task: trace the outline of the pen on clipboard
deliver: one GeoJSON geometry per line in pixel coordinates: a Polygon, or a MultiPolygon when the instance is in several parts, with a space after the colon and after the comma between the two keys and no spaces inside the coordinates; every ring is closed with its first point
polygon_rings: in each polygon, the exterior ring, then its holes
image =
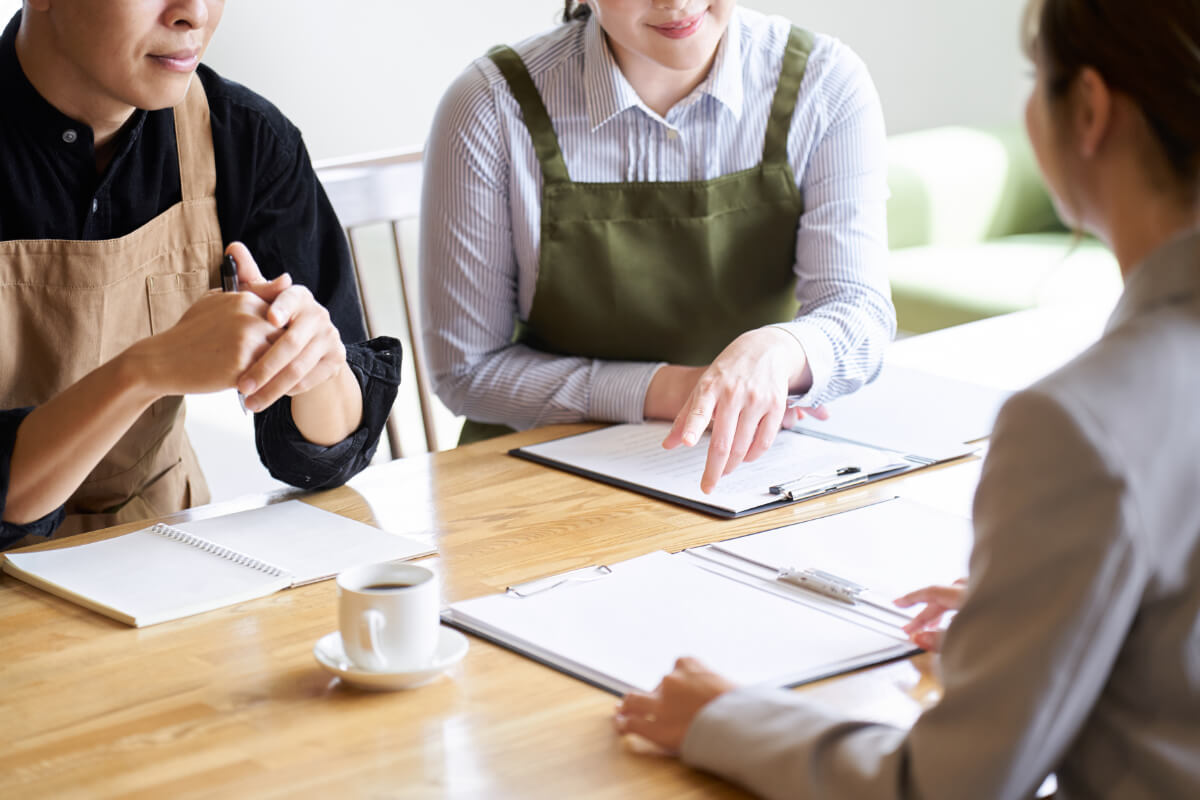
{"type": "Polygon", "coordinates": [[[850,606],[865,605],[903,620],[906,624],[910,619],[907,615],[884,604],[875,602],[862,596],[866,588],[852,581],[824,571],[812,568],[798,569],[793,567],[779,568],[756,560],[716,545],[709,545],[710,549],[752,564],[775,573],[774,580],[794,586],[850,606]]]}
{"type": "MultiPolygon", "coordinates": [[[[233,256],[226,254],[221,263],[220,272],[222,291],[226,293],[239,291],[239,287],[236,262],[233,256]]],[[[238,398],[240,406],[244,414],[247,412],[244,396],[238,391],[238,398]]]]}
{"type": "Polygon", "coordinates": [[[793,480],[770,486],[769,490],[771,494],[783,495],[789,500],[801,500],[831,491],[850,487],[911,468],[911,464],[904,462],[892,462],[870,471],[852,464],[828,471],[804,474],[793,480]]]}

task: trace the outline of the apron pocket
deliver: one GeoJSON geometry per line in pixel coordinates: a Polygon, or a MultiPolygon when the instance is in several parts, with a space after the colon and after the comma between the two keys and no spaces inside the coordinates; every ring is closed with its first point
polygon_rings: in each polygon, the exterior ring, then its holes
{"type": "Polygon", "coordinates": [[[175,512],[187,507],[188,498],[190,494],[186,469],[181,458],[139,489],[136,493],[118,508],[108,509],[107,513],[114,514],[120,522],[124,522],[161,517],[175,512]]]}
{"type": "Polygon", "coordinates": [[[146,278],[146,283],[152,334],[158,334],[174,326],[188,309],[209,290],[209,271],[202,269],[197,270],[160,275],[151,275],[146,278]]]}
{"type": "Polygon", "coordinates": [[[63,524],[54,534],[54,538],[73,535],[115,525],[161,517],[188,507],[191,491],[187,470],[181,458],[146,483],[121,502],[99,511],[73,510],[69,512],[63,524]]]}

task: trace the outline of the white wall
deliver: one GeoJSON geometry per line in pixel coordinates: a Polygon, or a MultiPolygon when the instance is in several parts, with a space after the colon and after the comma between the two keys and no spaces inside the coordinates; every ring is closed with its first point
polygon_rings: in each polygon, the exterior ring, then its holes
{"type": "MultiPolygon", "coordinates": [[[[246,84],[275,102],[303,130],[314,159],[422,144],[437,102],[445,87],[469,61],[497,42],[512,42],[554,25],[561,5],[555,0],[343,0],[256,0],[226,4],[224,19],[205,60],[226,76],[246,84]]],[[[1017,25],[1024,0],[744,0],[746,6],[787,16],[807,28],[837,35],[857,50],[871,68],[883,100],[890,132],[898,132],[947,123],[995,123],[1016,120],[1027,82],[1017,43],[1017,25]]]]}
{"type": "Polygon", "coordinates": [[[837,36],[856,50],[866,61],[881,95],[889,131],[895,133],[950,123],[981,124],[1017,123],[1030,82],[1028,77],[1030,70],[1019,48],[1018,28],[1025,0],[766,0],[749,0],[743,5],[785,16],[803,27],[837,36]]]}

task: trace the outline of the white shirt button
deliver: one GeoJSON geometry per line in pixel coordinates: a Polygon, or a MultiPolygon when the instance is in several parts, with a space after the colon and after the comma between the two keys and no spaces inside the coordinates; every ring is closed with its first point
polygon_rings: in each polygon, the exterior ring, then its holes
{"type": "Polygon", "coordinates": [[[667,131],[667,138],[672,141],[673,141],[679,138],[679,133],[675,130],[672,129],[667,131]]]}
{"type": "Polygon", "coordinates": [[[72,144],[76,142],[78,138],[77,132],[73,129],[67,129],[62,134],[62,140],[68,144],[72,144]]]}
{"type": "Polygon", "coordinates": [[[93,214],[97,212],[98,208],[98,200],[94,198],[91,205],[91,209],[93,214]]]}

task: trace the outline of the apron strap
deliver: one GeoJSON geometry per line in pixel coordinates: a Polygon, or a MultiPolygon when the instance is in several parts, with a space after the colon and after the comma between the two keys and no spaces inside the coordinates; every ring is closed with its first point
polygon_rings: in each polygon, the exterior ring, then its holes
{"type": "Polygon", "coordinates": [[[784,53],[780,74],[765,135],[763,163],[787,163],[787,142],[800,86],[806,71],[807,63],[815,41],[811,33],[796,27],[792,27],[784,53]]]}
{"type": "Polygon", "coordinates": [[[198,75],[194,74],[183,102],[174,108],[174,119],[175,123],[182,198],[185,202],[198,200],[214,196],[216,187],[216,173],[209,107],[205,91],[198,75]]]}
{"type": "Polygon", "coordinates": [[[519,55],[508,46],[500,45],[491,49],[487,54],[500,70],[521,108],[546,183],[569,183],[570,179],[551,120],[540,95],[519,55]]]}

